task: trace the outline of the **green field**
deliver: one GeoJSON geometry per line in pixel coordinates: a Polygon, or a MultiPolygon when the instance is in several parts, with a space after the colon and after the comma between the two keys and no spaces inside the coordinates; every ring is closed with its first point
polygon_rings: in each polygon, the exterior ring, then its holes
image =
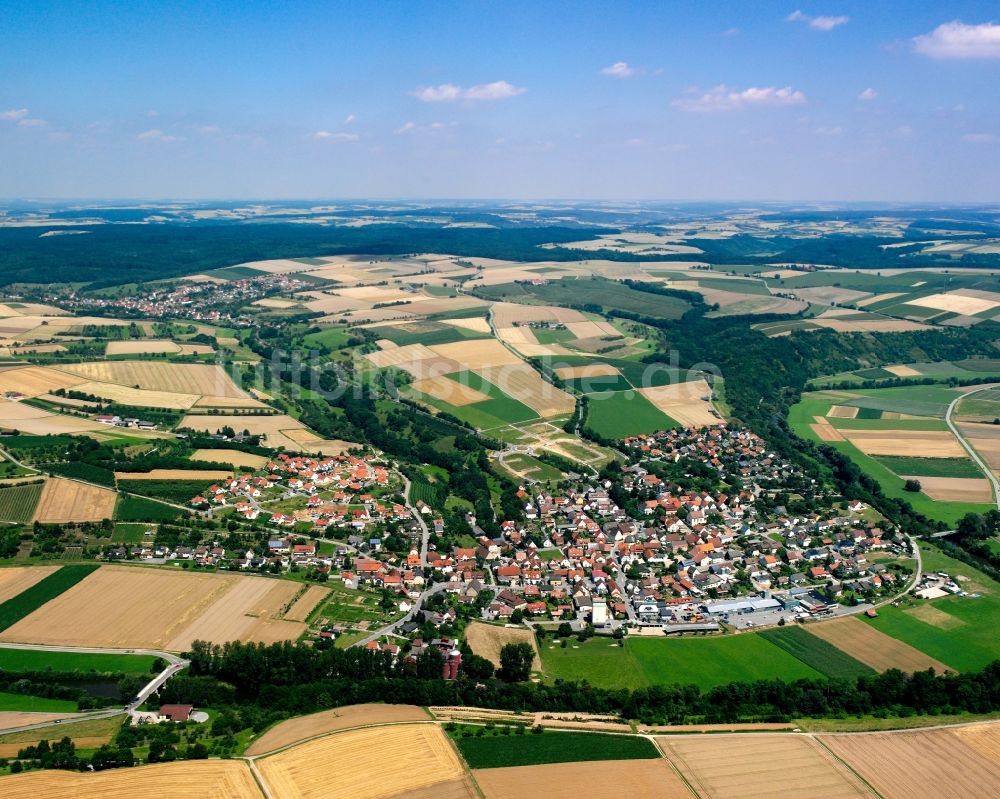
{"type": "Polygon", "coordinates": [[[410,393],[423,402],[450,414],[481,430],[487,430],[513,423],[527,421],[538,418],[538,413],[526,405],[506,395],[498,388],[474,372],[457,372],[447,377],[488,395],[490,399],[462,406],[456,406],[411,389],[410,393]]]}
{"type": "Polygon", "coordinates": [[[592,397],[588,407],[586,427],[601,436],[611,439],[619,439],[627,436],[653,432],[679,426],[677,422],[656,408],[644,397],[636,392],[627,391],[592,397]]]}
{"type": "Polygon", "coordinates": [[[39,697],[14,693],[0,692],[0,711],[23,712],[68,713],[74,713],[79,709],[75,701],[39,697]]]}
{"type": "Polygon", "coordinates": [[[608,392],[612,392],[628,390],[632,386],[622,375],[618,374],[569,379],[564,381],[566,386],[577,392],[591,394],[602,394],[608,392]]]}
{"type": "Polygon", "coordinates": [[[630,637],[623,648],[605,638],[597,637],[582,643],[572,642],[564,649],[557,644],[552,649],[547,642],[539,649],[546,678],[589,682],[597,688],[642,688],[650,685],[693,684],[703,689],[738,681],[773,679],[821,678],[821,673],[757,634],[730,635],[675,639],[630,637]]]}
{"type": "Polygon", "coordinates": [[[655,759],[661,756],[652,742],[643,737],[582,732],[578,733],[546,730],[538,734],[503,734],[494,729],[491,734],[463,736],[462,731],[476,730],[476,727],[464,727],[450,735],[471,769],[537,765],[566,762],[655,759]]]}
{"type": "Polygon", "coordinates": [[[500,299],[517,302],[534,301],[548,304],[571,306],[594,306],[586,310],[619,310],[666,319],[678,319],[691,307],[689,303],[679,298],[639,291],[607,279],[594,277],[590,278],[563,278],[540,285],[526,285],[515,283],[493,285],[480,287],[476,292],[489,299],[500,299]]]}
{"type": "MultiPolygon", "coordinates": [[[[184,511],[147,498],[130,495],[119,496],[116,507],[114,518],[121,521],[170,521],[186,515],[184,511]]],[[[137,482],[150,482],[148,481],[133,481],[137,482]]],[[[190,496],[185,501],[190,500],[190,496]]]]}
{"type": "Polygon", "coordinates": [[[570,330],[563,328],[538,328],[530,330],[539,344],[553,344],[571,341],[576,338],[570,330]]]}
{"type": "Polygon", "coordinates": [[[879,618],[863,620],[880,631],[905,642],[960,671],[972,671],[981,669],[992,661],[1000,659],[1000,639],[996,632],[1000,624],[1000,584],[973,568],[951,558],[929,545],[921,545],[924,571],[944,571],[953,576],[967,576],[969,581],[958,581],[965,591],[980,593],[978,597],[950,596],[928,601],[914,599],[904,606],[879,608],[879,618]],[[933,625],[920,617],[922,605],[928,605],[948,616],[942,617],[935,614],[933,625]]]}
{"type": "MultiPolygon", "coordinates": [[[[213,481],[209,480],[181,480],[159,479],[148,480],[134,479],[118,480],[118,486],[120,490],[155,498],[183,505],[187,505],[194,496],[201,495],[213,481]]],[[[118,516],[122,520],[130,520],[126,517],[118,516]]]]}
{"type": "Polygon", "coordinates": [[[982,471],[969,458],[929,458],[894,456],[875,456],[876,460],[898,475],[937,477],[961,477],[972,478],[983,477],[982,471]]]}
{"type": "Polygon", "coordinates": [[[437,322],[420,321],[398,326],[389,326],[378,328],[377,332],[379,338],[384,338],[394,342],[400,347],[419,343],[428,346],[452,343],[470,339],[477,339],[488,338],[489,334],[437,322]]]}
{"type": "Polygon", "coordinates": [[[874,670],[799,626],[786,626],[763,631],[759,634],[768,641],[784,650],[812,668],[829,677],[852,679],[857,677],[876,674],[874,670]]]}
{"type": "Polygon", "coordinates": [[[528,478],[540,481],[558,481],[563,479],[563,473],[558,469],[526,454],[517,453],[507,456],[504,460],[504,465],[520,473],[525,474],[528,478]]]}
{"type": "Polygon", "coordinates": [[[304,336],[303,341],[307,347],[324,347],[330,351],[334,351],[345,345],[350,336],[348,329],[337,327],[331,327],[304,336]]]}
{"type": "Polygon", "coordinates": [[[82,653],[0,648],[0,670],[15,671],[42,671],[69,672],[73,671],[109,673],[144,674],[150,673],[155,658],[151,656],[102,653],[82,653]]]}
{"type": "Polygon", "coordinates": [[[24,485],[0,488],[0,521],[25,523],[31,520],[40,497],[43,485],[42,483],[24,485]]]}
{"type": "Polygon", "coordinates": [[[49,601],[67,590],[97,569],[99,565],[66,565],[15,596],[0,604],[0,631],[5,630],[49,601]]]}

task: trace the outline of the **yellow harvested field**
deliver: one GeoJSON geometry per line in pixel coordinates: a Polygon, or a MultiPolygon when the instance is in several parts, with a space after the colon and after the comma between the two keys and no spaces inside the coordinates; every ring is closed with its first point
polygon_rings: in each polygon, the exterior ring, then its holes
{"type": "Polygon", "coordinates": [[[933,668],[939,673],[956,670],[909,645],[885,634],[857,618],[848,617],[806,625],[806,630],[881,673],[889,668],[896,668],[909,673],[933,668]]]}
{"type": "Polygon", "coordinates": [[[886,429],[882,430],[849,430],[839,430],[843,436],[866,455],[885,455],[916,456],[931,458],[963,458],[967,455],[957,438],[948,431],[919,431],[886,429]]]}
{"type": "Polygon", "coordinates": [[[308,587],[293,603],[283,617],[286,621],[305,622],[310,614],[326,597],[330,593],[329,589],[322,586],[314,585],[308,587]]]}
{"type": "Polygon", "coordinates": [[[500,666],[500,651],[505,644],[529,643],[535,652],[532,664],[532,670],[541,671],[542,667],[533,633],[525,628],[510,628],[487,624],[480,622],[472,622],[466,630],[466,641],[475,654],[485,658],[498,667],[500,666]]]}
{"type": "Polygon", "coordinates": [[[929,329],[927,325],[902,319],[895,319],[872,315],[870,319],[817,318],[810,321],[821,327],[840,332],[904,332],[929,329]]]}
{"type": "Polygon", "coordinates": [[[542,418],[566,413],[572,413],[575,407],[575,400],[571,395],[543,380],[535,370],[524,362],[518,361],[518,363],[509,365],[475,369],[473,370],[504,393],[536,411],[542,418]]]}
{"type": "Polygon", "coordinates": [[[570,379],[618,375],[619,373],[615,367],[605,363],[596,363],[587,365],[568,367],[563,367],[555,369],[555,374],[562,379],[570,379]]]}
{"type": "Polygon", "coordinates": [[[588,319],[580,312],[572,309],[555,306],[520,305],[521,304],[497,302],[492,305],[492,317],[494,324],[497,328],[513,327],[515,322],[556,322],[561,323],[584,322],[588,319]]]}
{"type": "Polygon", "coordinates": [[[29,397],[33,397],[53,391],[60,388],[70,388],[86,381],[78,376],[47,367],[27,366],[22,368],[6,369],[0,372],[0,394],[8,392],[17,392],[29,397]]]}
{"type": "Polygon", "coordinates": [[[985,478],[963,478],[912,476],[900,475],[905,479],[913,479],[919,481],[921,487],[921,491],[934,500],[940,501],[955,502],[989,503],[993,501],[993,493],[991,485],[985,478]]]}
{"type": "Polygon", "coordinates": [[[458,797],[472,799],[475,793],[454,750],[443,732],[434,725],[413,724],[353,730],[321,738],[256,761],[257,767],[271,795],[285,799],[380,799],[384,797],[425,795],[447,799],[458,797]]]}
{"type": "Polygon", "coordinates": [[[462,406],[490,399],[488,395],[447,377],[442,376],[420,379],[411,384],[412,388],[430,396],[456,406],[462,406]]]}
{"type": "Polygon", "coordinates": [[[860,409],[856,407],[849,406],[833,405],[826,415],[830,418],[837,418],[852,419],[856,418],[860,409]]]}
{"type": "Polygon", "coordinates": [[[12,567],[0,569],[0,604],[20,593],[38,582],[45,577],[57,570],[60,566],[52,565],[53,566],[12,567]]]}
{"type": "Polygon", "coordinates": [[[4,402],[0,399],[0,427],[16,429],[23,433],[28,433],[38,435],[85,432],[101,429],[105,426],[90,419],[55,413],[14,402],[4,402]]]}
{"type": "Polygon", "coordinates": [[[1000,469],[1000,429],[990,424],[983,424],[967,423],[958,425],[960,431],[975,450],[987,463],[993,469],[1000,469]]]}
{"type": "Polygon", "coordinates": [[[201,396],[205,395],[241,398],[248,396],[237,386],[222,367],[210,364],[183,364],[149,361],[104,361],[67,365],[62,368],[71,374],[78,375],[88,380],[131,387],[137,385],[144,390],[201,396]]]}
{"type": "Polygon", "coordinates": [[[927,602],[904,609],[903,613],[940,629],[953,629],[966,625],[965,621],[942,610],[928,602],[927,602]]]}
{"type": "Polygon", "coordinates": [[[212,346],[205,344],[200,344],[180,343],[180,353],[183,355],[195,355],[210,354],[216,352],[212,346]]]}
{"type": "Polygon", "coordinates": [[[93,521],[99,521],[112,518],[117,498],[116,492],[112,490],[61,478],[49,478],[45,484],[33,520],[44,523],[55,523],[93,521]]]}
{"type": "Polygon", "coordinates": [[[883,367],[885,370],[897,376],[904,377],[912,377],[921,376],[920,372],[907,365],[895,365],[883,367]]]}
{"type": "Polygon", "coordinates": [[[414,344],[401,347],[394,347],[366,354],[365,358],[378,368],[383,368],[393,366],[399,366],[409,362],[435,358],[437,354],[422,344],[414,344]]]}
{"type": "Polygon", "coordinates": [[[65,799],[69,797],[100,797],[104,799],[135,799],[136,795],[163,799],[262,799],[262,795],[254,780],[248,764],[238,760],[202,760],[158,764],[132,768],[86,773],[53,770],[35,771],[0,778],[0,793],[6,799],[65,799]]]}
{"type": "Polygon", "coordinates": [[[428,348],[437,356],[457,361],[474,370],[486,367],[505,366],[519,364],[523,364],[522,360],[504,346],[501,342],[494,339],[479,339],[432,346],[428,348]]]}
{"type": "Polygon", "coordinates": [[[78,385],[76,390],[119,403],[139,407],[149,407],[186,410],[194,405],[199,399],[199,395],[139,389],[128,386],[102,382],[89,382],[78,385]]]}
{"type": "MultiPolygon", "coordinates": [[[[52,713],[8,711],[0,711],[0,731],[18,727],[44,723],[58,719],[72,718],[77,714],[71,713],[52,713]]],[[[24,744],[15,745],[23,748],[24,744]]],[[[0,758],[6,755],[0,754],[0,758]]]]}
{"type": "Polygon", "coordinates": [[[106,355],[110,356],[121,355],[144,354],[181,353],[181,346],[170,340],[139,339],[137,340],[111,341],[107,344],[106,355]]]}
{"type": "Polygon", "coordinates": [[[218,598],[196,619],[165,645],[166,650],[186,651],[194,640],[203,640],[219,643],[236,640],[269,643],[288,640],[295,641],[305,630],[306,624],[277,618],[294,598],[299,587],[295,582],[262,578],[237,578],[237,582],[218,598]]]}
{"type": "Polygon", "coordinates": [[[849,799],[853,797],[871,797],[860,780],[813,740],[805,737],[761,733],[727,738],[724,743],[710,736],[692,736],[659,738],[657,743],[668,759],[699,795],[707,799],[798,799],[808,796],[812,799],[849,799]]]}
{"type": "Polygon", "coordinates": [[[894,292],[892,293],[887,293],[874,295],[858,301],[855,303],[859,307],[866,307],[869,305],[879,302],[896,298],[904,295],[899,292],[894,292]]]}
{"type": "Polygon", "coordinates": [[[220,643],[230,640],[273,642],[298,637],[306,625],[276,619],[299,587],[293,582],[243,575],[198,573],[118,566],[104,566],[3,632],[0,641],[113,648],[133,648],[186,649],[196,637],[220,643]]]}
{"type": "Polygon", "coordinates": [[[966,315],[973,315],[991,310],[1000,305],[1000,295],[992,292],[974,291],[960,289],[955,291],[931,295],[906,301],[906,304],[966,315]]]}
{"type": "Polygon", "coordinates": [[[963,799],[993,799],[1000,794],[1000,768],[997,763],[997,724],[989,724],[958,730],[942,730],[822,736],[818,739],[836,755],[844,760],[885,799],[913,799],[917,797],[959,797],[963,799]]]}
{"type": "Polygon", "coordinates": [[[627,797],[631,799],[688,799],[691,795],[683,783],[663,760],[630,760],[622,761],[582,762],[474,770],[473,774],[486,799],[523,799],[536,796],[548,799],[579,799],[584,796],[627,797]]]}
{"type": "Polygon", "coordinates": [[[200,461],[230,464],[235,467],[244,467],[255,469],[263,467],[267,462],[267,458],[257,455],[236,450],[218,449],[198,449],[189,458],[194,461],[200,461]]]}
{"type": "Polygon", "coordinates": [[[608,322],[597,322],[589,321],[571,322],[565,324],[566,329],[570,331],[576,338],[586,338],[611,336],[620,337],[621,333],[608,322]]]}
{"type": "Polygon", "coordinates": [[[322,440],[292,417],[285,415],[210,415],[188,414],[181,421],[180,426],[199,431],[215,432],[223,426],[228,425],[239,432],[247,430],[253,435],[263,436],[263,445],[272,448],[284,447],[289,450],[299,451],[304,448],[310,452],[318,451],[328,454],[339,454],[354,445],[347,442],[322,440]]]}
{"type": "Polygon", "coordinates": [[[696,427],[719,424],[721,420],[713,412],[709,398],[713,392],[705,380],[701,379],[666,386],[645,388],[637,390],[658,409],[686,427],[696,427]]]}
{"type": "Polygon", "coordinates": [[[497,337],[503,341],[509,343],[517,349],[524,345],[538,345],[538,341],[531,328],[524,326],[516,327],[498,328],[497,333],[497,337]]]}
{"type": "Polygon", "coordinates": [[[283,721],[261,735],[246,750],[247,756],[258,756],[322,735],[343,730],[367,726],[411,722],[425,722],[429,720],[428,714],[418,706],[386,704],[362,704],[341,707],[283,721]]]}
{"type": "Polygon", "coordinates": [[[115,472],[116,479],[133,480],[219,480],[228,478],[233,476],[233,470],[200,470],[194,469],[190,470],[178,469],[154,469],[148,472],[115,472]]]}
{"type": "Polygon", "coordinates": [[[440,320],[445,324],[481,333],[490,333],[491,331],[488,321],[484,318],[468,318],[464,319],[440,320]]]}
{"type": "Polygon", "coordinates": [[[231,397],[204,395],[194,403],[196,407],[239,408],[266,408],[265,404],[252,397],[231,397]]]}

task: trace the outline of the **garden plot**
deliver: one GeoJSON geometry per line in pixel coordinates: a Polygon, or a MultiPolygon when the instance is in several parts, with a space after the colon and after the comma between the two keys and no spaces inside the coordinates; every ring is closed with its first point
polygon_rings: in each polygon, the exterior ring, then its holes
{"type": "Polygon", "coordinates": [[[112,518],[117,498],[116,492],[112,490],[61,478],[49,478],[45,484],[34,517],[34,521],[44,523],[59,523],[93,521],[99,521],[112,518]]]}
{"type": "Polygon", "coordinates": [[[508,767],[476,770],[474,776],[486,799],[522,799],[533,796],[543,796],[547,799],[578,799],[583,796],[627,797],[637,799],[688,799],[691,795],[683,783],[663,760],[629,760],[621,761],[559,763],[535,766],[508,767]]]}
{"type": "Polygon", "coordinates": [[[363,704],[342,707],[298,717],[281,722],[256,739],[245,752],[250,757],[274,751],[317,736],[358,727],[409,722],[425,722],[429,720],[428,714],[419,707],[411,705],[377,704],[363,704]]]}
{"type": "Polygon", "coordinates": [[[723,745],[711,736],[664,737],[656,740],[665,755],[687,782],[703,799],[797,799],[806,796],[816,799],[847,799],[851,797],[870,797],[870,793],[862,782],[847,768],[811,739],[803,737],[760,733],[728,737],[723,745]]]}
{"type": "Polygon", "coordinates": [[[104,799],[135,799],[136,795],[163,799],[261,799],[262,795],[255,782],[247,763],[235,760],[201,760],[156,764],[133,768],[114,769],[93,773],[51,770],[35,771],[0,778],[0,791],[6,799],[64,799],[68,797],[100,797],[104,799]]]}
{"type": "Polygon", "coordinates": [[[954,669],[907,644],[883,633],[857,618],[850,617],[809,624],[807,629],[811,633],[879,672],[895,667],[909,673],[934,668],[939,674],[954,669]]]}
{"type": "Polygon", "coordinates": [[[384,797],[437,797],[441,799],[472,799],[476,794],[454,750],[442,731],[435,726],[411,724],[354,730],[323,737],[258,760],[256,765],[271,796],[301,799],[380,799],[384,797]],[[358,765],[372,764],[364,769],[358,765]]]}
{"type": "Polygon", "coordinates": [[[719,424],[721,420],[713,410],[710,400],[712,390],[704,379],[700,379],[671,385],[638,389],[639,393],[647,399],[659,410],[685,427],[696,427],[719,424]]]}
{"type": "Polygon", "coordinates": [[[961,797],[965,799],[992,799],[1000,794],[1000,769],[997,765],[998,728],[995,723],[953,730],[914,731],[820,736],[818,740],[838,757],[844,760],[885,799],[912,799],[916,797],[961,797]]]}

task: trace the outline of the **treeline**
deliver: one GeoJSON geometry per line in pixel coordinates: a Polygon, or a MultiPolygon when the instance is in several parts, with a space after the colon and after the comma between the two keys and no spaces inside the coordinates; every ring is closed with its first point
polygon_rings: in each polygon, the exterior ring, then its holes
{"type": "MultiPolygon", "coordinates": [[[[419,668],[411,673],[402,665],[394,665],[386,653],[287,643],[269,645],[234,643],[219,646],[195,641],[189,654],[191,676],[168,682],[169,700],[214,706],[230,703],[255,706],[262,712],[301,714],[338,706],[375,701],[426,705],[464,705],[528,712],[576,712],[609,713],[649,723],[732,722],[744,719],[781,721],[804,716],[820,717],[865,714],[902,717],[917,714],[985,713],[1000,710],[1000,662],[992,663],[980,672],[937,675],[931,670],[910,675],[896,670],[852,680],[803,679],[789,683],[777,679],[725,685],[706,690],[692,685],[668,685],[637,689],[600,689],[585,683],[559,681],[550,685],[461,674],[456,681],[441,681],[439,670],[419,668]]],[[[521,679],[521,672],[509,675],[521,679]]]]}

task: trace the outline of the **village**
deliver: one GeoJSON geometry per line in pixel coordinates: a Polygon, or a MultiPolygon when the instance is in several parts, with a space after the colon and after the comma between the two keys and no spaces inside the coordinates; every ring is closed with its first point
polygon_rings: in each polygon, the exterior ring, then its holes
{"type": "MultiPolygon", "coordinates": [[[[455,607],[480,620],[545,628],[569,623],[573,629],[610,634],[623,627],[643,634],[668,635],[763,627],[866,610],[879,599],[900,592],[908,580],[908,543],[861,502],[809,496],[802,474],[768,450],[766,442],[744,428],[722,427],[676,429],[624,440],[625,461],[612,479],[561,482],[559,491],[522,486],[523,521],[502,521],[500,537],[488,538],[470,513],[465,517],[475,545],[449,545],[441,512],[422,503],[407,504],[399,473],[379,454],[314,457],[278,454],[257,471],[221,481],[191,500],[191,508],[205,512],[223,510],[245,521],[263,521],[271,532],[266,547],[230,552],[216,542],[172,547],[145,544],[106,551],[106,559],[189,563],[197,567],[278,573],[298,572],[350,592],[392,598],[386,636],[414,635],[426,621],[438,626],[456,621],[455,607]],[[693,490],[677,465],[698,464],[711,468],[716,490],[693,490]],[[791,511],[783,503],[804,504],[817,509],[791,511]]],[[[317,634],[333,638],[353,628],[332,618],[317,634]]],[[[372,625],[360,624],[354,632],[372,633],[372,625]]]]}

